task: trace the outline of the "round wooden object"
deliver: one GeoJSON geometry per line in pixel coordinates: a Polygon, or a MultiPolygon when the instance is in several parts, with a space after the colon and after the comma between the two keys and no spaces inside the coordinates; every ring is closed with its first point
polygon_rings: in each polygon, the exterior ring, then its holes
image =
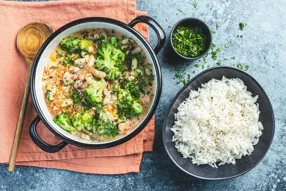
{"type": "Polygon", "coordinates": [[[34,59],[37,53],[41,46],[45,41],[53,32],[53,31],[50,27],[43,23],[32,23],[27,25],[18,33],[17,40],[17,47],[19,51],[26,60],[29,61],[34,59]]]}

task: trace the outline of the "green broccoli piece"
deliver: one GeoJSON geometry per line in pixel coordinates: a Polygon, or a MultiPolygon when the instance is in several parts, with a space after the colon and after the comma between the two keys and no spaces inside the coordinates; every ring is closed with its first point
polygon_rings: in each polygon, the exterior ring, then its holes
{"type": "Polygon", "coordinates": [[[83,51],[87,51],[89,46],[92,44],[87,40],[81,40],[80,43],[80,49],[83,51]]]}
{"type": "Polygon", "coordinates": [[[84,98],[87,104],[91,106],[96,106],[103,101],[103,92],[107,85],[106,81],[102,79],[102,80],[99,81],[95,80],[86,88],[84,90],[84,98]]]}
{"type": "Polygon", "coordinates": [[[81,113],[76,113],[72,118],[72,122],[73,126],[79,130],[83,129],[85,127],[93,127],[95,124],[95,119],[93,115],[88,112],[83,112],[81,113]]]}
{"type": "Polygon", "coordinates": [[[79,51],[80,49],[80,44],[81,40],[77,37],[71,36],[66,38],[62,40],[61,39],[60,46],[61,48],[66,51],[70,53],[74,53],[79,51]]]}
{"type": "Polygon", "coordinates": [[[118,129],[107,116],[107,115],[103,109],[101,109],[97,111],[97,117],[96,128],[94,128],[94,133],[99,133],[97,134],[103,135],[108,138],[111,137],[116,137],[114,136],[118,135],[118,129]]]}
{"type": "Polygon", "coordinates": [[[143,93],[144,95],[144,90],[141,90],[140,85],[137,83],[126,78],[122,81],[121,85],[122,83],[122,88],[129,91],[132,95],[133,96],[136,98],[140,98],[142,95],[143,93]]]}
{"type": "Polygon", "coordinates": [[[122,72],[117,68],[116,67],[112,69],[111,69],[107,75],[104,77],[109,80],[113,80],[117,79],[121,76],[122,72]]]}
{"type": "Polygon", "coordinates": [[[129,119],[135,116],[139,116],[142,113],[143,109],[142,105],[139,103],[138,99],[137,99],[131,95],[130,91],[122,89],[119,91],[118,100],[118,105],[117,103],[118,109],[118,114],[127,118],[128,119],[129,119]]]}
{"type": "Polygon", "coordinates": [[[98,54],[96,56],[97,60],[96,61],[96,65],[97,69],[101,70],[107,73],[107,75],[105,78],[109,80],[113,80],[117,79],[121,76],[122,72],[121,73],[123,63],[125,59],[125,54],[119,49],[109,43],[106,42],[102,44],[98,50],[98,54]]]}
{"type": "Polygon", "coordinates": [[[143,111],[143,107],[142,106],[139,102],[135,101],[134,101],[132,105],[133,110],[136,116],[140,115],[143,111]]]}
{"type": "Polygon", "coordinates": [[[108,60],[114,62],[116,67],[120,66],[124,62],[125,56],[124,52],[123,52],[119,49],[109,43],[103,43],[98,50],[99,55],[101,56],[103,60],[108,60]]]}
{"type": "Polygon", "coordinates": [[[53,119],[54,122],[62,128],[68,131],[74,131],[76,130],[74,126],[72,124],[70,117],[70,113],[62,113],[58,115],[53,119]]]}
{"type": "Polygon", "coordinates": [[[97,123],[97,133],[100,134],[101,134],[108,138],[110,137],[114,137],[118,135],[118,128],[110,121],[99,120],[97,123]]]}

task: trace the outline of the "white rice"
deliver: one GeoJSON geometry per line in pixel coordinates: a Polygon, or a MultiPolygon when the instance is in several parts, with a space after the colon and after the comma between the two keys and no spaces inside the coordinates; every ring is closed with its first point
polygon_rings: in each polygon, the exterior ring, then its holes
{"type": "Polygon", "coordinates": [[[249,155],[254,151],[254,145],[257,144],[262,133],[263,127],[259,119],[259,107],[256,103],[258,96],[253,97],[244,84],[240,79],[228,79],[224,77],[220,80],[212,79],[196,91],[191,90],[188,98],[178,107],[178,111],[175,115],[175,124],[171,130],[174,132],[173,141],[178,151],[182,154],[184,158],[191,158],[193,164],[201,165],[206,164],[217,167],[216,163],[220,165],[232,163],[235,164],[237,159],[241,159],[242,156],[249,155]]]}

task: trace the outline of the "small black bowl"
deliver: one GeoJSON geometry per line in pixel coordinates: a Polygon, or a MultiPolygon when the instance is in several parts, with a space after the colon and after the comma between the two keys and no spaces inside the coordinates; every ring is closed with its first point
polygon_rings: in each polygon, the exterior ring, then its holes
{"type": "Polygon", "coordinates": [[[210,30],[208,26],[202,21],[196,18],[184,18],[176,23],[172,29],[171,32],[170,36],[170,40],[171,48],[175,54],[174,55],[179,57],[183,59],[190,60],[195,60],[199,59],[205,55],[209,50],[211,46],[212,42],[212,35],[210,30]],[[205,49],[202,53],[202,54],[196,57],[187,57],[182,55],[176,51],[173,45],[173,39],[172,41],[173,34],[175,30],[178,26],[185,26],[194,28],[195,27],[201,28],[205,36],[205,49]]]}
{"type": "Polygon", "coordinates": [[[165,149],[173,162],[176,166],[186,173],[195,177],[208,180],[219,180],[231,178],[244,174],[252,169],[263,159],[271,145],[275,130],[274,113],[269,99],[263,89],[256,80],[246,73],[237,69],[229,67],[214,67],[216,68],[211,68],[202,72],[195,77],[179,91],[171,104],[165,119],[163,127],[163,141],[165,149]],[[175,118],[174,115],[177,111],[178,107],[189,95],[190,90],[197,90],[203,84],[214,78],[215,79],[222,79],[223,76],[230,78],[240,78],[248,88],[246,89],[252,93],[252,95],[259,95],[258,101],[260,113],[259,119],[263,125],[264,128],[261,136],[260,136],[258,144],[254,146],[254,150],[251,155],[245,156],[240,159],[236,160],[236,164],[227,164],[214,168],[208,165],[202,165],[198,166],[192,163],[191,159],[185,159],[177,150],[174,143],[172,141],[173,133],[170,129],[173,127],[175,118]]]}

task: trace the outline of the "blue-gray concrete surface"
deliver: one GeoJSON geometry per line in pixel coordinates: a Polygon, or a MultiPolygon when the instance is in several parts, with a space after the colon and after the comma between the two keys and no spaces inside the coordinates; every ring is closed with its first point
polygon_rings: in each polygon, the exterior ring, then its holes
{"type": "MultiPolygon", "coordinates": [[[[180,171],[172,164],[164,150],[161,139],[161,132],[163,120],[170,102],[182,85],[177,85],[173,77],[175,73],[173,64],[179,65],[179,63],[171,63],[164,55],[164,50],[158,56],[161,62],[164,86],[159,106],[156,112],[156,138],[153,152],[144,154],[139,174],[117,175],[113,176],[85,174],[61,170],[27,167],[16,167],[16,173],[7,173],[7,165],[0,165],[0,190],[32,190],[36,191],[79,190],[210,190],[231,191],[250,190],[286,190],[286,11],[286,0],[262,0],[258,1],[242,0],[197,0],[198,5],[195,9],[193,4],[196,0],[137,0],[137,8],[146,12],[161,24],[168,35],[175,22],[184,17],[196,17],[205,21],[214,30],[216,23],[220,26],[214,36],[214,43],[223,48],[219,57],[223,60],[223,65],[246,64],[250,66],[248,73],[258,80],[269,96],[275,112],[276,131],[273,143],[270,150],[262,162],[255,168],[243,176],[228,180],[220,181],[204,181],[189,176],[180,171]],[[240,22],[248,23],[244,30],[240,31],[238,26],[240,22]],[[229,49],[224,47],[231,39],[234,43],[229,45],[229,49]],[[243,38],[237,38],[237,35],[243,35],[243,38]],[[228,58],[233,56],[237,58],[234,60],[228,58]],[[177,10],[181,9],[182,13],[177,10]]],[[[188,69],[188,73],[201,71],[201,68],[196,68],[193,63],[188,69]]],[[[216,65],[210,58],[208,64],[216,65]]],[[[153,40],[154,35],[150,35],[153,40]]]]}

